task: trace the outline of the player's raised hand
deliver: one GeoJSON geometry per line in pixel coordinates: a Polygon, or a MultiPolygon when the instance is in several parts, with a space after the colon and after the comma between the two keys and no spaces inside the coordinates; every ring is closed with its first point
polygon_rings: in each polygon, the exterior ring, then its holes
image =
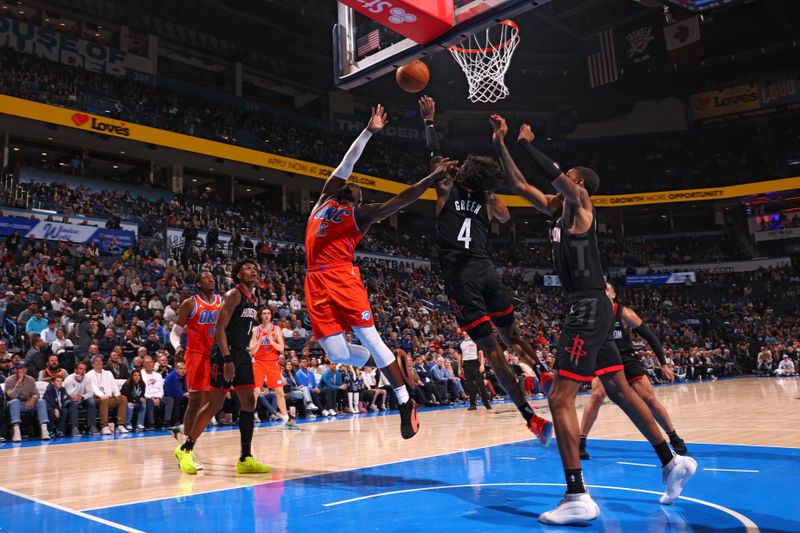
{"type": "Polygon", "coordinates": [[[388,116],[383,106],[379,104],[372,108],[372,114],[368,123],[367,128],[373,134],[381,131],[385,127],[388,122],[388,116]]]}
{"type": "Polygon", "coordinates": [[[421,115],[424,121],[433,121],[435,114],[435,102],[433,98],[425,95],[419,99],[419,106],[421,115]]]}
{"type": "Polygon", "coordinates": [[[459,162],[456,160],[451,160],[447,158],[442,158],[436,165],[429,176],[436,180],[444,179],[454,172],[458,172],[459,168],[459,162]]]}
{"type": "Polygon", "coordinates": [[[517,141],[526,141],[530,143],[534,141],[535,135],[530,125],[526,123],[520,126],[518,137],[517,141]]]}
{"type": "Polygon", "coordinates": [[[508,126],[505,119],[501,116],[493,113],[490,117],[490,122],[492,126],[493,130],[492,138],[493,142],[500,142],[504,140],[508,132],[508,126]]]}

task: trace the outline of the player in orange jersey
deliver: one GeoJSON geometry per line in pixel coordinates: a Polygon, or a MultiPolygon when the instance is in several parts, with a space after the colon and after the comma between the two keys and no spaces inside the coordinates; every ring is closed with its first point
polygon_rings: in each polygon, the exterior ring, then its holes
{"type": "Polygon", "coordinates": [[[263,387],[273,390],[277,397],[278,408],[286,429],[299,429],[288,413],[283,386],[284,384],[278,357],[284,352],[284,338],[280,327],[276,326],[272,323],[272,310],[268,307],[264,307],[259,313],[260,324],[253,329],[249,346],[249,351],[254,360],[253,369],[256,387],[254,391],[257,400],[260,392],[263,387]]]}
{"type": "Polygon", "coordinates": [[[215,329],[217,318],[222,301],[221,297],[215,293],[215,279],[211,272],[203,271],[197,282],[197,294],[183,301],[178,312],[178,317],[170,335],[170,341],[178,356],[183,351],[186,368],[186,382],[189,395],[189,401],[185,412],[183,425],[173,428],[173,436],[178,439],[180,433],[189,434],[196,414],[205,402],[205,393],[210,383],[210,350],[215,341],[215,329]],[[187,339],[185,351],[181,345],[181,337],[185,330],[187,339]]]}
{"type": "Polygon", "coordinates": [[[414,386],[408,370],[409,363],[404,352],[393,353],[383,341],[375,328],[370,305],[358,268],[353,264],[356,246],[373,223],[381,221],[414,202],[431,186],[450,172],[457,170],[457,162],[443,159],[432,173],[384,203],[362,204],[361,189],[353,182],[348,180],[354,166],[371,136],[383,129],[388,120],[382,106],[378,105],[373,110],[366,128],[352,144],[344,158],[324,184],[321,194],[308,219],[305,240],[307,271],[305,283],[305,295],[314,335],[332,361],[358,367],[375,366],[381,368],[394,389],[401,416],[401,436],[406,439],[413,437],[419,429],[415,402],[409,398],[408,387],[414,386]],[[351,329],[362,345],[355,345],[347,342],[345,335],[351,329]]]}

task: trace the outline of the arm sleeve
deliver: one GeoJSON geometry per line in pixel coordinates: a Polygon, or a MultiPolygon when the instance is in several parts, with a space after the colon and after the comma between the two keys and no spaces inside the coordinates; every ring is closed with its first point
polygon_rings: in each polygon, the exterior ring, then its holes
{"type": "Polygon", "coordinates": [[[661,365],[665,364],[666,360],[664,355],[663,348],[659,340],[655,334],[643,321],[641,325],[633,329],[633,331],[640,335],[644,339],[646,340],[653,350],[657,357],[661,365]]]}
{"type": "Polygon", "coordinates": [[[425,134],[426,144],[430,152],[431,158],[441,156],[441,151],[437,134],[433,122],[429,122],[425,121],[425,134]]]}
{"type": "Polygon", "coordinates": [[[169,336],[170,343],[172,344],[173,348],[177,350],[181,345],[181,336],[184,330],[184,328],[176,324],[175,324],[172,329],[169,336]]]}
{"type": "Polygon", "coordinates": [[[356,163],[360,157],[372,134],[368,129],[364,129],[361,133],[355,140],[350,147],[342,160],[332,173],[330,177],[336,177],[344,180],[348,179],[351,174],[356,163]]]}
{"type": "Polygon", "coordinates": [[[538,182],[533,184],[547,194],[553,194],[557,191],[551,186],[551,181],[558,177],[561,172],[560,166],[551,160],[534,146],[526,140],[519,141],[519,146],[525,151],[528,156],[545,175],[548,180],[533,180],[538,182]]]}

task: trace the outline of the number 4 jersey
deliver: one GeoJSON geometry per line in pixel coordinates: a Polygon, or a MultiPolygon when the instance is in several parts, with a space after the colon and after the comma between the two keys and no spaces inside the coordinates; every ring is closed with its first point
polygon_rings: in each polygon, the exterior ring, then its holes
{"type": "Polygon", "coordinates": [[[436,234],[439,250],[440,265],[444,277],[451,286],[456,287],[479,276],[493,266],[487,251],[489,223],[489,217],[485,192],[473,193],[461,187],[458,183],[453,183],[444,206],[437,217],[436,234]]]}

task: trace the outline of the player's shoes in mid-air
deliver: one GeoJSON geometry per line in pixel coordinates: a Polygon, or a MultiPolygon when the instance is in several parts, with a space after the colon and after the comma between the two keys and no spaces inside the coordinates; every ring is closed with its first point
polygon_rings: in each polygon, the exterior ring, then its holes
{"type": "Polygon", "coordinates": [[[399,406],[399,410],[401,418],[401,435],[403,439],[410,439],[418,432],[420,427],[417,415],[417,409],[416,402],[412,399],[410,399],[399,406]]]}
{"type": "Polygon", "coordinates": [[[560,501],[556,508],[541,514],[539,517],[539,521],[546,524],[555,525],[564,525],[584,522],[596,519],[600,514],[600,509],[588,493],[583,493],[579,494],[565,494],[564,498],[560,501]]]}
{"type": "Polygon", "coordinates": [[[581,438],[579,442],[579,455],[581,460],[589,460],[592,458],[591,457],[586,448],[586,440],[585,438],[581,438]]]}
{"type": "Polygon", "coordinates": [[[697,463],[693,458],[686,456],[676,455],[668,464],[662,467],[662,478],[666,488],[664,493],[660,499],[660,503],[667,505],[671,505],[680,495],[684,486],[694,474],[697,467],[697,463]]]}
{"type": "Polygon", "coordinates": [[[542,446],[548,446],[553,436],[553,423],[538,416],[534,416],[528,422],[527,426],[530,431],[535,434],[542,446]]]}
{"type": "Polygon", "coordinates": [[[195,463],[192,451],[183,450],[179,445],[175,450],[174,454],[182,472],[190,475],[194,475],[198,472],[197,464],[195,463]]]}
{"type": "Polygon", "coordinates": [[[250,474],[269,473],[272,469],[270,466],[257,462],[253,456],[247,456],[244,461],[237,460],[236,469],[237,474],[250,474]]]}

